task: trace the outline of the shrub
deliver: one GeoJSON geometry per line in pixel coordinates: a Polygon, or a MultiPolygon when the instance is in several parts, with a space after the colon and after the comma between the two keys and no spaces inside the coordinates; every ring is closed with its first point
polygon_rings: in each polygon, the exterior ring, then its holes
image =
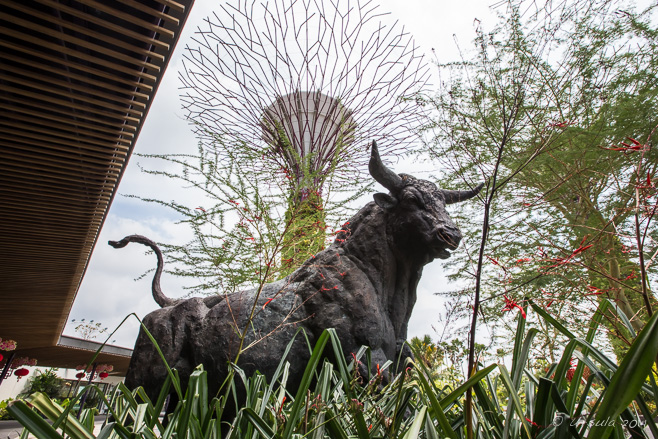
{"type": "Polygon", "coordinates": [[[22,397],[28,396],[34,393],[39,392],[44,394],[51,398],[61,398],[66,396],[65,389],[65,381],[57,376],[57,368],[51,368],[44,371],[37,371],[37,373],[32,376],[25,390],[21,395],[22,397]]]}
{"type": "Polygon", "coordinates": [[[10,420],[14,419],[8,411],[7,408],[8,404],[12,401],[13,401],[12,397],[2,401],[0,401],[0,420],[10,420]]]}

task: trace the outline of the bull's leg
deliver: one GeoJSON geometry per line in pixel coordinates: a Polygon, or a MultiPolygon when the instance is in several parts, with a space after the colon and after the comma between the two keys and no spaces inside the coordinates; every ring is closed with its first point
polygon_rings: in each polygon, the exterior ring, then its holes
{"type": "MultiPolygon", "coordinates": [[[[144,387],[147,395],[154,403],[157,399],[168,374],[165,364],[153,343],[142,328],[139,334],[126,378],[126,384],[131,390],[140,386],[144,387]]],[[[176,344],[169,341],[171,334],[171,328],[154,325],[145,318],[145,323],[149,326],[149,330],[156,340],[169,366],[173,369],[178,369],[182,389],[184,393],[191,370],[187,359],[188,355],[184,344],[176,344]]],[[[169,394],[169,399],[165,408],[164,427],[168,422],[169,415],[173,413],[179,400],[178,396],[172,387],[169,394]]]]}
{"type": "Polygon", "coordinates": [[[164,361],[143,327],[138,337],[126,378],[126,384],[131,390],[142,385],[150,399],[155,401],[168,374],[165,360],[169,367],[178,371],[183,392],[185,391],[189,377],[196,365],[191,351],[190,326],[199,321],[205,307],[199,299],[191,299],[181,302],[175,306],[156,310],[144,318],[143,323],[155,340],[164,356],[164,361]]]}
{"type": "MultiPolygon", "coordinates": [[[[141,386],[146,392],[149,398],[155,401],[159,395],[160,389],[167,376],[167,370],[155,347],[144,331],[145,330],[141,329],[136,342],[125,382],[127,387],[131,390],[141,386]]],[[[155,334],[157,340],[158,331],[151,327],[148,331],[155,334]]],[[[162,343],[166,351],[166,346],[162,343]]]]}

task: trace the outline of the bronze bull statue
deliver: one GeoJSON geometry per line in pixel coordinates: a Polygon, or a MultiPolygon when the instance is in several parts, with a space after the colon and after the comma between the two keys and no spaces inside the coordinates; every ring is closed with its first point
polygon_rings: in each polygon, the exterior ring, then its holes
{"type": "MultiPolygon", "coordinates": [[[[144,324],[157,340],[169,365],[178,370],[184,384],[196,366],[202,363],[207,373],[211,392],[217,391],[227,375],[229,361],[234,361],[240,347],[240,333],[248,326],[243,347],[252,346],[241,353],[238,364],[249,377],[257,370],[271,379],[289,342],[301,326],[312,344],[325,328],[335,328],[347,357],[365,345],[371,348],[373,365],[411,355],[405,344],[408,323],[416,298],[416,290],[424,266],[436,258],[446,259],[458,245],[462,236],[445,209],[445,205],[470,199],[478,194],[483,185],[469,191],[441,190],[433,183],[403,174],[398,175],[384,166],[373,141],[369,170],[374,179],[389,190],[389,194],[380,193],[345,224],[330,246],[305,262],[300,268],[284,279],[265,285],[258,296],[256,289],[232,294],[176,300],[168,298],[161,291],[159,282],[163,263],[161,253],[152,241],[137,235],[129,236],[118,242],[109,241],[116,248],[124,247],[129,242],[138,242],[150,246],[159,258],[153,282],[153,296],[161,308],[144,317],[144,324]],[[250,325],[248,320],[253,308],[256,312],[250,325]]],[[[143,386],[151,398],[155,398],[167,375],[164,364],[143,330],[139,334],[126,378],[128,387],[143,386]]],[[[302,337],[297,337],[289,354],[290,368],[289,382],[293,386],[300,380],[309,357],[309,350],[302,337]]]]}

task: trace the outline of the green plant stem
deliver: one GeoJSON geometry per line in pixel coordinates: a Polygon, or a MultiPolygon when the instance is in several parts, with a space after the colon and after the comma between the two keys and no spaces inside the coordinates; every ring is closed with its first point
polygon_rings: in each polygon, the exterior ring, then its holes
{"type": "MultiPolygon", "coordinates": [[[[481,273],[483,262],[484,252],[488,232],[488,228],[490,209],[490,198],[488,197],[485,203],[485,208],[482,231],[482,236],[478,258],[478,262],[476,274],[476,281],[474,302],[473,309],[473,314],[469,334],[469,346],[468,363],[467,378],[469,378],[474,374],[475,358],[475,336],[477,324],[477,317],[480,305],[481,273]]],[[[473,439],[472,422],[472,390],[468,389],[466,393],[465,406],[465,411],[464,415],[467,431],[467,439],[473,439]]]]}
{"type": "MultiPolygon", "coordinates": [[[[254,299],[248,320],[240,336],[240,340],[238,350],[235,358],[233,364],[237,365],[240,357],[243,351],[245,339],[256,311],[258,300],[266,283],[272,266],[274,266],[275,261],[278,256],[278,250],[280,249],[287,232],[292,222],[292,219],[286,223],[286,227],[282,234],[279,237],[266,266],[265,274],[263,275],[258,287],[257,293],[254,299]]],[[[223,398],[221,398],[220,406],[222,413],[226,405],[232,385],[231,385],[234,375],[234,371],[231,366],[226,379],[220,388],[219,392],[223,386],[227,386],[223,398]]]]}
{"type": "MultiPolygon", "coordinates": [[[[643,236],[642,232],[641,234],[639,217],[640,201],[639,189],[636,185],[635,192],[635,198],[636,204],[634,213],[635,225],[635,235],[638,249],[639,263],[641,274],[641,280],[642,294],[648,317],[651,318],[652,314],[652,306],[649,298],[647,284],[647,274],[644,259],[644,237],[648,228],[648,222],[643,236]]],[[[637,168],[637,177],[638,185],[641,180],[640,172],[642,168],[642,158],[641,158],[637,168]]],[[[648,221],[650,222],[654,215],[651,215],[648,221]]]]}

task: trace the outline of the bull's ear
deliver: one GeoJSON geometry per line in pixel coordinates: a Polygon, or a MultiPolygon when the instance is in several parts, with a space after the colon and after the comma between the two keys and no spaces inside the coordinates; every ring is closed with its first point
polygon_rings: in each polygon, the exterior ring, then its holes
{"type": "Polygon", "coordinates": [[[373,197],[376,204],[382,208],[386,210],[390,210],[398,204],[398,200],[394,197],[388,194],[382,193],[376,193],[373,197]]]}

